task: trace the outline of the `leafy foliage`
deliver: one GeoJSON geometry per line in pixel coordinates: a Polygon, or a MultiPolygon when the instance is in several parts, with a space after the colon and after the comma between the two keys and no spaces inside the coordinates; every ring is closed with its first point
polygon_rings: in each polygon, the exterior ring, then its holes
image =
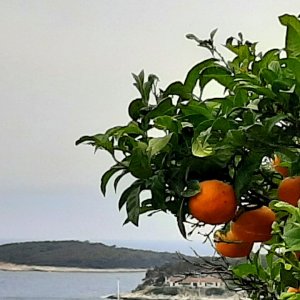
{"type": "MultiPolygon", "coordinates": [[[[276,190],[282,177],[269,165],[275,154],[283,156],[292,176],[300,173],[299,155],[300,143],[299,135],[300,127],[300,23],[297,17],[286,14],[280,17],[280,21],[287,29],[285,49],[272,49],[264,54],[257,53],[256,44],[244,40],[241,33],[237,39],[232,37],[227,39],[225,46],[235,57],[230,61],[226,61],[215,46],[213,40],[216,30],[212,32],[208,40],[201,40],[190,33],[187,38],[196,41],[198,46],[206,48],[211,52],[212,57],[197,64],[188,72],[183,82],[176,81],[163,90],[157,90],[158,77],[151,75],[146,79],[143,71],[138,75],[134,75],[135,84],[140,96],[129,104],[129,115],[132,119],[128,125],[115,127],[102,134],[82,137],[76,143],[89,143],[97,149],[104,149],[111,154],[115,162],[114,166],[103,175],[101,181],[101,189],[104,194],[107,184],[117,172],[121,172],[114,180],[115,188],[123,175],[130,174],[136,179],[121,195],[119,207],[126,205],[128,218],[126,221],[138,225],[140,215],[147,212],[163,211],[172,213],[177,219],[179,228],[183,236],[187,236],[185,223],[189,222],[187,204],[188,198],[200,191],[197,182],[209,179],[217,179],[233,184],[238,200],[240,209],[247,209],[254,206],[268,205],[273,200],[277,199],[276,190]],[[224,88],[224,96],[207,99],[203,98],[203,92],[213,80],[224,88]],[[145,190],[150,192],[150,198],[144,199],[140,193],[145,190]],[[123,160],[116,159],[119,152],[123,154],[123,160]]],[[[291,251],[300,251],[299,242],[299,209],[273,202],[272,206],[279,216],[274,228],[274,241],[269,248],[267,258],[268,268],[262,268],[258,256],[248,263],[234,268],[232,273],[243,282],[244,277],[258,278],[261,282],[253,285],[252,299],[259,299],[260,288],[267,288],[263,299],[274,299],[289,285],[285,271],[299,280],[299,263],[289,257],[291,251]],[[277,251],[284,248],[282,255],[277,251]]]]}

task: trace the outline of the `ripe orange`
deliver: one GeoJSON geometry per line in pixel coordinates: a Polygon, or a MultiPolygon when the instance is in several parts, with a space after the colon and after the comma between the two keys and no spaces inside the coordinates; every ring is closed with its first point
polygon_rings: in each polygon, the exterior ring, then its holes
{"type": "Polygon", "coordinates": [[[271,209],[266,206],[262,206],[262,207],[242,213],[235,222],[232,222],[231,227],[232,232],[233,232],[237,239],[247,242],[263,242],[268,240],[271,238],[272,224],[275,220],[275,213],[271,209]]]}
{"type": "Polygon", "coordinates": [[[278,188],[278,196],[279,200],[286,202],[297,207],[298,205],[298,201],[300,198],[300,176],[297,176],[293,177],[288,177],[282,180],[278,188]]]}
{"type": "Polygon", "coordinates": [[[287,291],[287,292],[292,293],[300,293],[300,288],[289,287],[287,291]]]}
{"type": "Polygon", "coordinates": [[[194,196],[190,198],[188,203],[189,209],[190,214],[197,219],[205,223],[214,225],[221,224],[228,222],[233,219],[237,207],[237,203],[234,190],[232,186],[228,184],[218,180],[209,180],[198,183],[200,184],[200,192],[194,196]]]}
{"type": "Polygon", "coordinates": [[[219,233],[218,235],[218,239],[215,243],[215,248],[218,253],[223,256],[228,257],[234,258],[243,257],[249,256],[253,246],[253,243],[250,243],[239,241],[233,233],[232,231],[228,231],[227,233],[219,233]]]}
{"type": "Polygon", "coordinates": [[[273,162],[273,166],[275,170],[275,171],[282,175],[283,177],[287,177],[289,175],[289,171],[287,167],[280,166],[281,160],[281,158],[277,155],[275,153],[273,162]]]}

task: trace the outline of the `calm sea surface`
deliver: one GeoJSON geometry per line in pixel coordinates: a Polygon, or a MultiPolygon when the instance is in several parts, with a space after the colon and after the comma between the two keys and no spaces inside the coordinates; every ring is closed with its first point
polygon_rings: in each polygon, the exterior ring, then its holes
{"type": "Polygon", "coordinates": [[[101,296],[117,293],[117,283],[119,280],[120,292],[128,292],[135,288],[141,282],[145,275],[145,272],[115,273],[74,273],[52,272],[20,272],[0,271],[0,300],[61,300],[65,299],[68,300],[72,299],[76,300],[87,299],[101,299],[101,296]]]}

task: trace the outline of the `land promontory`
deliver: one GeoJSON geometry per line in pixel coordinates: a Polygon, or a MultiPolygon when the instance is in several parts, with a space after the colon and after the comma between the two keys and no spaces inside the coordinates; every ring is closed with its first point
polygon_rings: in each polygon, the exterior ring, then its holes
{"type": "Polygon", "coordinates": [[[106,245],[102,243],[96,243],[76,241],[43,241],[41,242],[31,242],[13,243],[0,245],[0,262],[14,264],[25,265],[80,268],[107,269],[147,269],[163,265],[167,263],[174,263],[180,260],[176,253],[162,252],[158,252],[146,250],[140,250],[106,245]]]}

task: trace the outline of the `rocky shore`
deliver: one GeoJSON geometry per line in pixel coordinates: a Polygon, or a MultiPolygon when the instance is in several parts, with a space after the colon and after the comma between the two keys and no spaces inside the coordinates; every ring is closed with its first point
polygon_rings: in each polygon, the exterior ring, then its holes
{"type": "Polygon", "coordinates": [[[232,292],[224,289],[218,288],[202,288],[194,289],[196,288],[174,287],[170,287],[166,286],[162,287],[148,287],[142,290],[137,290],[130,293],[121,294],[121,299],[128,300],[203,300],[226,300],[244,300],[248,299],[245,295],[232,292]]]}

